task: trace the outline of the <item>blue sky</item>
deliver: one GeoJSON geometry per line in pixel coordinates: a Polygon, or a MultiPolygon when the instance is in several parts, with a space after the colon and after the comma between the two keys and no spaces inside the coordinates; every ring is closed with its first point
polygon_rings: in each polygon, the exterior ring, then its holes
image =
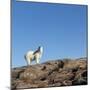
{"type": "Polygon", "coordinates": [[[12,4],[12,65],[13,67],[26,65],[26,63],[24,59],[24,54],[29,50],[34,50],[40,45],[44,47],[44,51],[42,59],[41,58],[41,63],[47,61],[47,60],[67,58],[75,58],[82,57],[86,56],[86,41],[87,23],[87,6],[83,5],[78,5],[60,4],[41,3],[29,2],[17,2],[13,1],[12,4]]]}

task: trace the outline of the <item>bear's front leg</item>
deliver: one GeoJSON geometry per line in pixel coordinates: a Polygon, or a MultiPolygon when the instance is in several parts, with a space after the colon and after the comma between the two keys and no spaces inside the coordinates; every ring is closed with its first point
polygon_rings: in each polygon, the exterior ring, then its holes
{"type": "Polygon", "coordinates": [[[36,59],[36,63],[39,64],[40,63],[40,59],[36,59]]]}

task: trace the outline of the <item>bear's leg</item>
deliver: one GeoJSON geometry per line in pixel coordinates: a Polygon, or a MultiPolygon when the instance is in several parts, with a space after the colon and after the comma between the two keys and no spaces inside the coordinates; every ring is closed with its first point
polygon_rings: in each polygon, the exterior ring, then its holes
{"type": "Polygon", "coordinates": [[[37,65],[38,64],[40,63],[40,59],[38,57],[36,60],[37,65]]]}
{"type": "Polygon", "coordinates": [[[30,66],[31,65],[31,61],[28,57],[26,61],[27,62],[27,66],[30,66]]]}

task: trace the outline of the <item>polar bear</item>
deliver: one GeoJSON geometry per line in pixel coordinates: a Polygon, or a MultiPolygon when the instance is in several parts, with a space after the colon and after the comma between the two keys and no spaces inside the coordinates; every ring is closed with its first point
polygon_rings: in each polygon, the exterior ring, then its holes
{"type": "Polygon", "coordinates": [[[28,51],[24,56],[25,59],[27,63],[27,65],[31,65],[32,60],[33,61],[36,61],[37,64],[41,63],[40,62],[41,56],[42,58],[43,51],[43,47],[41,46],[40,45],[36,51],[28,51]]]}

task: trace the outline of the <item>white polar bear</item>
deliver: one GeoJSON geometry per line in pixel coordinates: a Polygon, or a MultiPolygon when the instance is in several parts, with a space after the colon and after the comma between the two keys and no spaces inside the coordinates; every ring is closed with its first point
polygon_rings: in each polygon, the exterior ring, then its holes
{"type": "Polygon", "coordinates": [[[27,65],[30,65],[32,61],[34,61],[35,60],[38,65],[40,62],[41,56],[42,58],[43,51],[43,47],[41,46],[40,45],[36,51],[28,51],[24,56],[25,59],[27,63],[27,65]]]}

